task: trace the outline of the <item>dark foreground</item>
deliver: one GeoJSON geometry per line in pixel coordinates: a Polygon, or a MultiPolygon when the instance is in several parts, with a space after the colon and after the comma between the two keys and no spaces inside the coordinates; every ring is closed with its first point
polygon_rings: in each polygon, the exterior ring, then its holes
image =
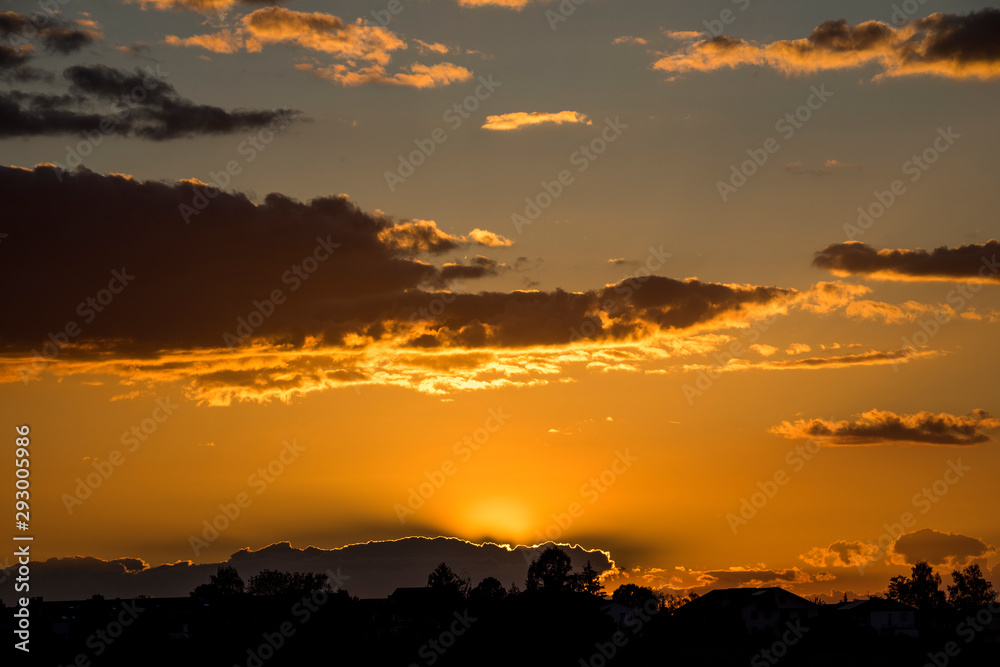
{"type": "Polygon", "coordinates": [[[31,607],[30,655],[13,649],[15,622],[10,608],[4,610],[1,624],[8,643],[3,664],[68,665],[79,667],[124,665],[217,666],[342,665],[445,666],[505,665],[588,666],[663,665],[903,666],[1000,665],[1000,636],[995,625],[978,626],[953,612],[921,618],[916,638],[858,626],[830,605],[810,617],[784,621],[774,629],[747,631],[738,617],[719,612],[709,614],[662,610],[648,604],[631,610],[583,593],[523,593],[497,600],[442,600],[413,588],[385,600],[358,600],[343,592],[320,590],[306,595],[244,596],[222,599],[186,598],[34,602],[31,607]]]}

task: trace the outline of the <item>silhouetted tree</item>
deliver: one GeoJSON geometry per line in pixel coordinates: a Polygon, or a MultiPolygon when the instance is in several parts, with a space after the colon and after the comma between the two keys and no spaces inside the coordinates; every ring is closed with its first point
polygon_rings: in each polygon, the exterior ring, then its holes
{"type": "Polygon", "coordinates": [[[690,591],[686,596],[668,594],[661,596],[661,608],[671,613],[689,602],[698,598],[699,596],[696,592],[690,591]]]}
{"type": "Polygon", "coordinates": [[[550,546],[540,556],[529,565],[526,583],[526,590],[531,591],[544,590],[548,592],[560,592],[574,590],[576,582],[570,574],[572,567],[570,556],[556,546],[550,546]]]}
{"type": "Polygon", "coordinates": [[[215,575],[211,575],[209,583],[197,586],[191,593],[191,597],[203,597],[207,598],[230,597],[242,594],[245,588],[244,582],[235,567],[228,565],[220,565],[215,575]]]}
{"type": "Polygon", "coordinates": [[[599,574],[592,566],[590,561],[588,560],[580,573],[576,575],[576,589],[596,596],[603,597],[605,592],[599,578],[599,574]]]}
{"type": "Polygon", "coordinates": [[[506,595],[506,591],[499,580],[493,577],[486,577],[469,592],[469,600],[481,604],[493,604],[502,600],[506,595]]]}
{"type": "Polygon", "coordinates": [[[991,583],[985,579],[978,564],[972,564],[960,571],[956,570],[952,572],[953,585],[947,587],[949,604],[959,610],[971,611],[986,607],[992,602],[996,602],[998,595],[991,583]]]}
{"type": "Polygon", "coordinates": [[[292,573],[275,570],[264,570],[249,579],[247,592],[253,595],[305,595],[321,589],[327,584],[327,578],[325,574],[309,573],[292,573]]]}
{"type": "Polygon", "coordinates": [[[634,584],[628,583],[620,586],[612,593],[612,601],[637,609],[641,607],[651,600],[655,600],[659,606],[661,600],[652,589],[634,584]]]}
{"type": "Polygon", "coordinates": [[[446,596],[466,597],[470,586],[470,580],[457,576],[446,563],[442,562],[429,574],[427,586],[446,596]]]}
{"type": "Polygon", "coordinates": [[[909,605],[921,610],[939,609],[944,606],[945,600],[944,592],[940,590],[941,578],[939,574],[935,573],[927,562],[922,561],[912,566],[912,576],[908,578],[902,575],[893,577],[890,581],[886,594],[886,598],[909,605]]]}

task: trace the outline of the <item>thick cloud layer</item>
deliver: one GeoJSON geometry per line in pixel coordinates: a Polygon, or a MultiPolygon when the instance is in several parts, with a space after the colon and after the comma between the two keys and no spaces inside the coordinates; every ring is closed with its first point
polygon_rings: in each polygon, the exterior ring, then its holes
{"type": "MultiPolygon", "coordinates": [[[[333,573],[339,587],[360,598],[384,598],[399,587],[421,587],[426,585],[428,575],[443,561],[460,576],[468,576],[474,585],[487,576],[497,577],[506,587],[513,582],[523,588],[528,566],[548,544],[532,548],[520,546],[514,548],[492,544],[476,544],[453,538],[413,538],[351,545],[339,549],[295,548],[285,541],[258,550],[244,549],[235,553],[224,563],[233,565],[245,581],[265,569],[298,572],[333,573]]],[[[160,597],[184,597],[215,574],[220,563],[194,564],[188,561],[151,567],[140,559],[126,558],[107,561],[96,558],[76,556],[31,563],[33,594],[52,600],[87,599],[96,592],[110,598],[131,598],[141,595],[160,597]]],[[[588,560],[598,572],[614,568],[608,552],[563,546],[578,572],[588,560]]],[[[10,570],[0,570],[0,581],[10,576],[10,570]]]]}
{"type": "Polygon", "coordinates": [[[245,316],[280,288],[287,298],[243,342],[260,339],[302,345],[309,336],[337,346],[356,346],[358,336],[374,341],[403,338],[418,330],[432,337],[434,345],[451,347],[565,345],[581,326],[587,338],[629,339],[661,330],[682,330],[734,318],[789,301],[793,292],[773,287],[734,286],[652,277],[584,293],[528,292],[441,295],[421,289],[457,278],[470,279],[498,272],[502,265],[485,257],[437,268],[420,258],[468,245],[495,245],[499,236],[485,232],[461,236],[444,233],[429,221],[398,221],[362,212],[343,197],[323,197],[303,204],[276,193],[255,206],[244,195],[223,193],[208,199],[206,188],[194,182],[165,184],[81,171],[73,174],[40,165],[35,169],[0,168],[0,186],[6,192],[10,258],[0,268],[3,280],[31,282],[33,290],[5,292],[1,305],[21,315],[0,323],[0,333],[8,347],[35,346],[51,331],[62,330],[68,320],[79,320],[78,304],[107,285],[115,269],[136,275],[135,280],[89,321],[79,339],[114,341],[146,353],[166,348],[220,347],[239,316],[245,316]],[[447,307],[434,307],[444,297],[447,307]]]}
{"type": "Polygon", "coordinates": [[[1000,241],[992,239],[985,243],[961,245],[955,248],[939,247],[930,252],[920,249],[883,249],[877,251],[867,244],[855,241],[833,244],[816,253],[813,265],[841,276],[854,275],[863,275],[876,279],[902,281],[940,281],[973,282],[987,281],[1000,282],[1000,265],[997,260],[997,255],[1000,250],[1000,241]]]}

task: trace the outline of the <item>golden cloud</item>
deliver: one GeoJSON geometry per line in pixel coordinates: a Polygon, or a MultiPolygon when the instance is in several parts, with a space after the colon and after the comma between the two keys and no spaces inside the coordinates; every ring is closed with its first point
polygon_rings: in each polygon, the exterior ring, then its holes
{"type": "Polygon", "coordinates": [[[565,123],[574,124],[592,125],[592,121],[584,114],[573,111],[562,111],[557,113],[537,112],[517,112],[499,115],[491,115],[487,117],[486,123],[481,126],[482,129],[497,131],[509,131],[542,124],[550,123],[560,125],[565,123]]]}

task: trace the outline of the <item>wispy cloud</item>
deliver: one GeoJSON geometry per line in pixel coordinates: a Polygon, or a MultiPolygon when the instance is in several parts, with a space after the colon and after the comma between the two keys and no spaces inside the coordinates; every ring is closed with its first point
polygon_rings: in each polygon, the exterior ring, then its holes
{"type": "Polygon", "coordinates": [[[517,112],[498,115],[491,115],[487,117],[486,123],[482,125],[482,129],[498,131],[510,131],[543,124],[575,124],[592,125],[592,121],[583,113],[572,111],[562,111],[557,113],[537,112],[517,112]]]}

